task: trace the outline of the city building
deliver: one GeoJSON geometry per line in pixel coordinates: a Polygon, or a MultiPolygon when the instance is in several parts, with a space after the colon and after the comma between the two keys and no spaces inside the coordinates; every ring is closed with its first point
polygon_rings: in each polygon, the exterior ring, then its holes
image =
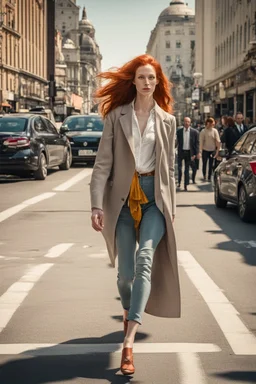
{"type": "Polygon", "coordinates": [[[239,111],[252,121],[256,121],[256,17],[256,0],[210,0],[206,1],[202,0],[196,0],[196,6],[195,10],[196,18],[196,59],[195,72],[196,86],[198,86],[200,91],[200,112],[201,116],[210,114],[217,117],[227,114],[232,116],[239,111]]]}
{"type": "Polygon", "coordinates": [[[172,92],[175,100],[175,114],[178,120],[179,125],[183,117],[187,114],[191,114],[192,102],[191,97],[193,81],[193,76],[195,53],[194,54],[195,44],[195,14],[193,10],[189,8],[187,4],[181,0],[178,1],[172,0],[167,8],[162,11],[158,18],[157,23],[151,34],[147,47],[147,53],[155,57],[160,63],[164,72],[168,78],[173,84],[173,88],[172,92]]]}
{"type": "Polygon", "coordinates": [[[48,84],[47,75],[47,1],[43,0],[11,0],[2,0],[0,12],[0,108],[0,112],[5,111],[18,111],[24,109],[28,109],[36,105],[45,103],[45,92],[48,84]]]}
{"type": "Polygon", "coordinates": [[[56,0],[56,20],[55,25],[57,30],[61,33],[63,41],[62,46],[62,51],[67,68],[67,75],[66,79],[67,91],[73,92],[72,100],[73,106],[78,112],[89,113],[94,107],[92,96],[96,86],[96,76],[101,69],[101,63],[102,57],[100,53],[99,47],[95,39],[95,29],[92,23],[88,20],[85,7],[83,8],[81,21],[79,21],[79,8],[76,4],[76,0],[56,0]]]}

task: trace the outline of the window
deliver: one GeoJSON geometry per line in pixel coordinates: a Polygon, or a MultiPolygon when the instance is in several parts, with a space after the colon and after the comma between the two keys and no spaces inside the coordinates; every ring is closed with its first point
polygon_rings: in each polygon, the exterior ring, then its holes
{"type": "Polygon", "coordinates": [[[242,50],[242,41],[243,35],[242,37],[243,33],[243,29],[241,25],[240,27],[240,34],[239,47],[239,51],[241,54],[242,50]]]}
{"type": "Polygon", "coordinates": [[[182,35],[182,30],[179,29],[175,31],[175,34],[178,35],[182,35]]]}
{"type": "Polygon", "coordinates": [[[166,41],[165,47],[168,49],[169,47],[170,49],[170,41],[166,41]]]}
{"type": "Polygon", "coordinates": [[[166,62],[170,62],[171,60],[171,56],[167,55],[166,58],[166,62]]]}
{"type": "Polygon", "coordinates": [[[239,40],[239,28],[237,24],[236,40],[236,56],[238,54],[239,40]]]}
{"type": "Polygon", "coordinates": [[[252,149],[252,150],[251,154],[256,155],[256,141],[255,139],[254,145],[252,149]]]}
{"type": "Polygon", "coordinates": [[[176,62],[179,63],[180,61],[180,55],[176,55],[176,62]]]}
{"type": "Polygon", "coordinates": [[[235,34],[233,31],[232,40],[232,60],[234,58],[235,52],[235,34]]]}
{"type": "Polygon", "coordinates": [[[244,44],[243,49],[246,50],[247,42],[247,24],[245,21],[244,28],[244,44]]]}
{"type": "Polygon", "coordinates": [[[250,41],[250,29],[251,27],[250,22],[250,18],[248,21],[248,44],[250,41]]]}
{"type": "Polygon", "coordinates": [[[176,48],[181,48],[181,41],[176,41],[176,48]]]}
{"type": "Polygon", "coordinates": [[[43,122],[41,117],[36,117],[34,121],[34,128],[37,133],[42,133],[46,134],[47,132],[46,126],[45,126],[44,122],[43,122]]]}
{"type": "Polygon", "coordinates": [[[242,146],[241,151],[239,151],[243,154],[248,154],[248,156],[251,152],[253,145],[255,141],[255,135],[253,133],[249,133],[246,138],[243,145],[242,146]]]}
{"type": "Polygon", "coordinates": [[[171,35],[170,30],[166,30],[168,31],[165,31],[165,36],[170,35],[170,33],[171,35]]]}
{"type": "Polygon", "coordinates": [[[44,123],[45,123],[47,128],[47,132],[51,134],[55,134],[56,136],[57,132],[57,131],[53,124],[47,119],[43,119],[44,123]]]}
{"type": "Polygon", "coordinates": [[[189,30],[189,35],[195,35],[195,31],[193,30],[189,30]]]}
{"type": "Polygon", "coordinates": [[[234,149],[234,151],[238,153],[239,151],[240,153],[240,150],[245,139],[245,138],[243,135],[238,141],[235,146],[234,149]]]}

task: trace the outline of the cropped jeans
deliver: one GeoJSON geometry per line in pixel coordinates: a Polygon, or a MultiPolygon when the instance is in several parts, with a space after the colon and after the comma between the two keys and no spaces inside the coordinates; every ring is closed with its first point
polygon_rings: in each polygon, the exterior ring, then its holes
{"type": "Polygon", "coordinates": [[[164,234],[166,230],[165,218],[156,205],[154,194],[154,176],[141,176],[139,179],[141,187],[146,195],[149,202],[141,205],[142,211],[142,217],[139,229],[139,243],[137,247],[136,238],[136,230],[134,226],[134,221],[131,215],[127,203],[123,206],[119,216],[116,228],[116,241],[118,256],[118,271],[117,284],[123,308],[128,311],[128,315],[127,319],[135,321],[141,324],[142,320],[142,313],[144,312],[149,296],[151,288],[151,273],[153,258],[156,248],[164,234]]]}

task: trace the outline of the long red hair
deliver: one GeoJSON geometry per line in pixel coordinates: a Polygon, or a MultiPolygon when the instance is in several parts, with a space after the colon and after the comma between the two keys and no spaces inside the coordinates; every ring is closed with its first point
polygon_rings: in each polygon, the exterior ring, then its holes
{"type": "Polygon", "coordinates": [[[136,71],[139,67],[149,64],[155,68],[156,76],[159,82],[156,86],[153,97],[160,107],[167,112],[171,113],[172,111],[173,99],[171,95],[171,88],[172,86],[163,72],[161,67],[154,57],[147,54],[143,54],[135,58],[114,71],[108,71],[100,73],[97,78],[109,80],[106,84],[96,90],[95,97],[100,100],[100,111],[104,118],[110,111],[111,111],[119,106],[131,103],[136,96],[136,88],[133,82],[136,71]]]}

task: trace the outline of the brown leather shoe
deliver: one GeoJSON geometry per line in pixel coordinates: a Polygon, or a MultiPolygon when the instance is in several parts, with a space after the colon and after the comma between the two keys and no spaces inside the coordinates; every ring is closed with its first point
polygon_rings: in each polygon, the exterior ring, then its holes
{"type": "Polygon", "coordinates": [[[120,369],[124,376],[125,375],[129,375],[134,374],[135,370],[135,368],[133,362],[133,349],[131,348],[123,348],[122,354],[121,365],[120,369]]]}
{"type": "Polygon", "coordinates": [[[124,331],[124,336],[126,336],[128,327],[128,321],[126,318],[124,321],[123,319],[124,331]]]}

